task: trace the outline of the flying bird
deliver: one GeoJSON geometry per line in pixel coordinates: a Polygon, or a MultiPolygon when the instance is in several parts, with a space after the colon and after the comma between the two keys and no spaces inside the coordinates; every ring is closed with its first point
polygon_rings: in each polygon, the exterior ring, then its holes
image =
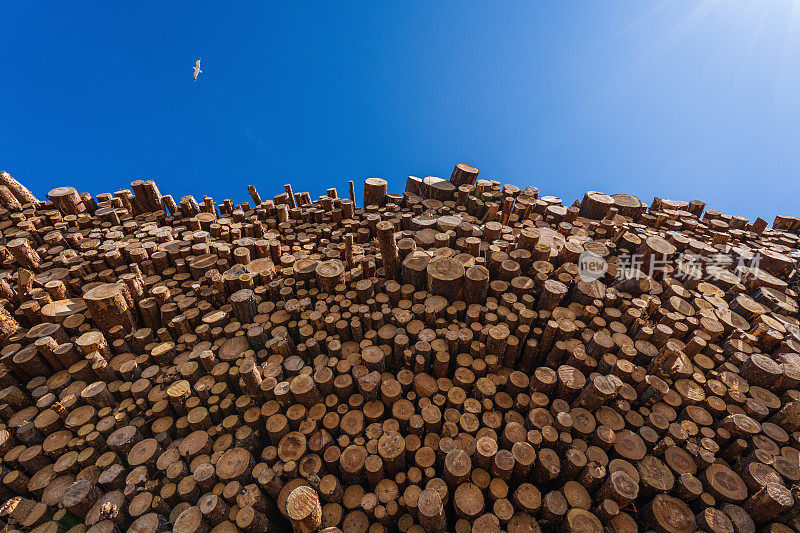
{"type": "Polygon", "coordinates": [[[197,59],[196,62],[194,69],[194,81],[196,81],[198,77],[199,73],[203,72],[200,68],[200,63],[201,59],[197,59]]]}

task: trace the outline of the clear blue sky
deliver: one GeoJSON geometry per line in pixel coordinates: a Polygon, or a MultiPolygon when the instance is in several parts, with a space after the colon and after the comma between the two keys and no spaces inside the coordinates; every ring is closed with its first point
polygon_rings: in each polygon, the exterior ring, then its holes
{"type": "Polygon", "coordinates": [[[475,164],[483,177],[537,187],[570,203],[588,190],[633,193],[643,198],[704,199],[712,209],[771,221],[777,213],[800,215],[800,4],[797,0],[532,1],[520,2],[152,2],[5,2],[0,9],[0,165],[40,195],[61,184],[96,194],[127,186],[136,178],[155,178],[164,193],[248,200],[246,184],[256,184],[264,198],[273,196],[288,182],[316,197],[332,185],[346,196],[348,178],[360,185],[366,176],[386,177],[393,192],[402,192],[407,174],[448,176],[457,161],[475,164]],[[196,84],[192,79],[192,66],[201,56],[203,72],[196,84]]]}

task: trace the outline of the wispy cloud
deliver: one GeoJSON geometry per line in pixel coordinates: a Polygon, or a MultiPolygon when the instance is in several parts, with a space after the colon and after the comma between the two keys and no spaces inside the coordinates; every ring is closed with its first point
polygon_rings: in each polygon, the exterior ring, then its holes
{"type": "Polygon", "coordinates": [[[249,140],[255,143],[264,148],[267,148],[267,146],[263,140],[260,137],[256,136],[244,122],[244,121],[240,119],[245,135],[249,140]]]}

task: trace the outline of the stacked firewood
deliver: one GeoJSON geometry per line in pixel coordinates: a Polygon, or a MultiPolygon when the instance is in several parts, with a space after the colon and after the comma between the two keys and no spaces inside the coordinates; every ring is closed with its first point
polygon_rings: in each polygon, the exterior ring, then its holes
{"type": "Polygon", "coordinates": [[[769,225],[705,208],[705,204],[656,198],[648,205],[632,195],[590,192],[570,206],[557,197],[478,177],[478,169],[459,163],[449,179],[409,177],[403,194],[390,193],[385,179],[365,179],[363,201],[339,197],[335,188],[315,199],[290,187],[266,200],[250,185],[248,203],[163,195],[153,181],[135,180],[129,188],[94,196],[61,186],[40,200],[7,173],[0,174],[0,524],[3,532],[229,532],[236,531],[451,532],[788,532],[800,529],[800,325],[797,295],[800,219],[781,215],[769,225]]]}

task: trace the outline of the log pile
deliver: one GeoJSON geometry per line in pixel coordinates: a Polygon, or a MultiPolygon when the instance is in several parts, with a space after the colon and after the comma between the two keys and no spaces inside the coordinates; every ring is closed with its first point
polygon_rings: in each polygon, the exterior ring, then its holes
{"type": "Polygon", "coordinates": [[[336,532],[636,532],[786,532],[800,529],[800,327],[797,293],[800,223],[781,215],[773,225],[707,209],[704,202],[655,198],[649,206],[633,195],[590,192],[570,206],[557,197],[478,177],[478,169],[459,163],[449,179],[409,177],[405,194],[390,193],[386,180],[367,178],[362,207],[357,205],[352,181],[348,200],[332,189],[317,199],[288,185],[269,200],[248,186],[252,204],[162,195],[153,181],[136,180],[130,188],[94,196],[61,186],[40,201],[7,173],[0,175],[0,522],[3,532],[336,532]]]}

